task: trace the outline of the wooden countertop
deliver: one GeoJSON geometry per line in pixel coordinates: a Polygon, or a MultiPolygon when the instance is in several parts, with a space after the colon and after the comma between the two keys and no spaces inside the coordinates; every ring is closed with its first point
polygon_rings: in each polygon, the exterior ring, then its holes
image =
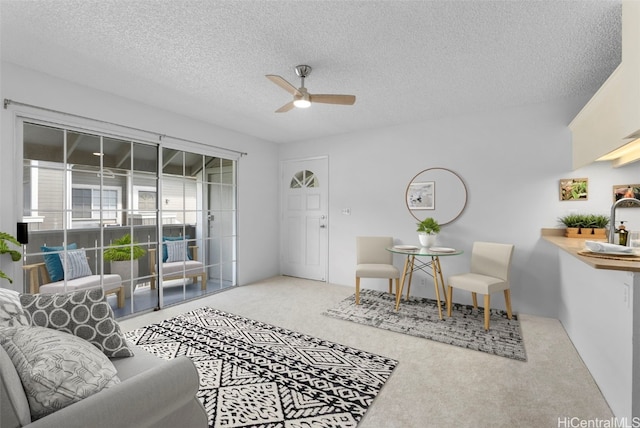
{"type": "MultiPolygon", "coordinates": [[[[581,255],[577,253],[585,248],[584,242],[588,239],[572,238],[568,238],[564,236],[564,229],[542,229],[541,233],[541,237],[545,240],[553,244],[582,261],[593,268],[601,269],[636,272],[640,272],[640,261],[635,261],[615,260],[598,258],[581,255]]],[[[593,239],[591,240],[606,242],[606,240],[599,240],[593,239]]]]}

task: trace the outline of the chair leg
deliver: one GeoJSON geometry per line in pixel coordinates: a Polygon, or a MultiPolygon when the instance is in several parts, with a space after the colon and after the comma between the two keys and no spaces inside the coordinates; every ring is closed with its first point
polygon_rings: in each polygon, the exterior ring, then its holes
{"type": "Polygon", "coordinates": [[[448,286],[447,291],[446,304],[447,302],[447,316],[450,317],[451,317],[452,313],[452,292],[453,288],[452,286],[448,286]]]}
{"type": "Polygon", "coordinates": [[[125,304],[125,292],[124,287],[120,287],[116,292],[117,300],[117,307],[120,308],[124,308],[125,304]]]}
{"type": "Polygon", "coordinates": [[[156,288],[156,279],[155,275],[152,275],[150,278],[150,287],[152,290],[156,288]]]}
{"type": "Polygon", "coordinates": [[[393,279],[391,278],[389,278],[389,285],[388,289],[389,287],[388,293],[391,294],[392,292],[392,287],[393,279]]]}
{"type": "Polygon", "coordinates": [[[510,295],[510,291],[509,289],[505,289],[504,292],[505,301],[507,312],[508,319],[512,319],[511,299],[510,295]]]}
{"type": "Polygon", "coordinates": [[[202,291],[206,291],[206,284],[207,286],[206,279],[206,273],[203,272],[203,273],[199,275],[201,280],[201,289],[202,291]]]}
{"type": "Polygon", "coordinates": [[[485,330],[489,330],[490,318],[490,294],[486,294],[485,296],[484,294],[484,326],[485,330]]]}
{"type": "Polygon", "coordinates": [[[472,297],[473,305],[475,309],[478,309],[477,298],[477,294],[474,292],[472,292],[472,297]]]}
{"type": "Polygon", "coordinates": [[[358,277],[356,277],[356,286],[355,297],[355,301],[356,305],[359,305],[360,303],[359,295],[360,291],[360,278],[358,277]]]}

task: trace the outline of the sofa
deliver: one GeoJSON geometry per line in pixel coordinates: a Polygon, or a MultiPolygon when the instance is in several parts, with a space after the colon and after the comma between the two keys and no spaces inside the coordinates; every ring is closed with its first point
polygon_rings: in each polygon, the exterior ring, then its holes
{"type": "MultiPolygon", "coordinates": [[[[6,290],[0,289],[0,424],[1,428],[34,427],[93,427],[97,428],[134,427],[208,427],[208,415],[196,396],[199,386],[199,377],[194,363],[184,356],[169,360],[163,360],[126,341],[114,320],[111,329],[121,336],[95,342],[93,337],[86,340],[74,334],[36,324],[53,324],[54,315],[49,318],[34,315],[30,320],[28,313],[30,305],[45,311],[50,301],[58,309],[62,307],[60,301],[74,305],[79,298],[66,296],[85,296],[88,302],[98,301],[102,292],[101,306],[89,308],[94,315],[106,304],[103,291],[99,289],[41,298],[31,295],[20,295],[21,302],[26,306],[15,308],[2,295],[6,290]],[[43,403],[50,405],[53,399],[39,397],[42,380],[34,387],[24,373],[24,363],[16,357],[15,346],[22,346],[17,354],[37,355],[31,348],[55,353],[58,339],[82,359],[101,361],[110,378],[101,389],[62,406],[38,414],[36,408],[43,403]]],[[[45,371],[55,373],[60,366],[63,374],[73,371],[94,384],[101,383],[96,379],[100,370],[94,369],[93,363],[81,363],[81,369],[69,369],[66,354],[55,363],[47,362],[45,371]]],[[[42,373],[35,373],[36,362],[28,361],[35,377],[40,377],[42,373]]],[[[76,390],[67,387],[62,392],[67,395],[76,390]]],[[[82,317],[82,311],[73,314],[82,317]]],[[[57,385],[55,376],[49,375],[57,385]]],[[[77,393],[84,394],[84,387],[77,393]]]]}

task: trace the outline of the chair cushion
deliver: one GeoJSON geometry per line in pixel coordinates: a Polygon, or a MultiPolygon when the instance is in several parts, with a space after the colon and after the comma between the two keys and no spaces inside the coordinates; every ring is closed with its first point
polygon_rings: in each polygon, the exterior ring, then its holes
{"type": "Polygon", "coordinates": [[[63,253],[59,254],[63,266],[64,276],[67,280],[84,277],[92,275],[92,273],[88,263],[86,253],[84,249],[69,251],[65,254],[63,253]],[[65,261],[65,256],[66,258],[66,264],[65,261]]]}
{"type": "Polygon", "coordinates": [[[21,295],[21,302],[32,326],[39,326],[62,331],[75,335],[93,344],[108,357],[123,357],[134,356],[127,344],[110,306],[106,300],[104,292],[101,287],[64,294],[51,294],[21,295]]]}
{"type": "MultiPolygon", "coordinates": [[[[174,241],[181,241],[186,240],[187,242],[190,238],[190,235],[185,235],[184,237],[182,236],[175,237],[165,236],[162,237],[163,242],[174,241]]],[[[163,257],[162,259],[163,263],[168,261],[168,250],[166,244],[163,244],[163,257]]],[[[188,246],[186,250],[187,254],[187,257],[190,261],[192,258],[188,253],[188,246]]]]}
{"type": "Polygon", "coordinates": [[[394,265],[380,264],[360,264],[356,266],[356,277],[365,278],[399,278],[400,274],[398,269],[394,265]]]}
{"type": "Polygon", "coordinates": [[[466,290],[472,292],[483,294],[490,294],[496,292],[503,291],[509,288],[508,283],[499,278],[473,273],[465,273],[465,274],[450,276],[447,283],[453,288],[466,290]]]}
{"type": "Polygon", "coordinates": [[[39,287],[40,294],[47,294],[62,293],[72,291],[83,290],[102,286],[105,291],[109,291],[121,286],[122,280],[119,274],[107,274],[102,277],[99,275],[93,275],[77,278],[66,282],[66,290],[64,281],[60,281],[43,285],[39,287]]]}
{"type": "Polygon", "coordinates": [[[204,270],[204,266],[202,262],[190,260],[188,261],[183,261],[170,263],[163,263],[162,267],[164,276],[170,276],[181,275],[183,272],[187,275],[192,275],[202,273],[204,270]]]}
{"type": "MultiPolygon", "coordinates": [[[[66,249],[62,246],[56,246],[52,247],[42,246],[40,250],[44,253],[43,257],[46,268],[51,281],[56,282],[62,280],[64,277],[64,272],[62,264],[60,258],[59,253],[66,249]]],[[[65,247],[69,250],[73,250],[77,249],[77,244],[72,243],[65,247]]]]}
{"type": "Polygon", "coordinates": [[[175,262],[188,260],[187,255],[187,241],[182,240],[178,241],[168,241],[163,245],[166,247],[168,256],[165,263],[175,262]]]}
{"type": "Polygon", "coordinates": [[[20,378],[28,400],[32,419],[36,420],[111,386],[120,383],[116,369],[106,356],[89,343],[71,334],[40,327],[20,327],[0,327],[0,343],[7,353],[20,378]]]}

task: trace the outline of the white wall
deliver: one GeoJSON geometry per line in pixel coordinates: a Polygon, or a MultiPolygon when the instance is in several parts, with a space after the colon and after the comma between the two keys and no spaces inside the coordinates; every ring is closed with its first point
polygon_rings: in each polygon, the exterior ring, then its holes
{"type": "MultiPolygon", "coordinates": [[[[275,144],[173,113],[85,87],[3,62],[0,69],[0,94],[2,99],[7,99],[91,118],[146,130],[248,153],[240,159],[238,169],[239,201],[239,226],[238,283],[244,284],[277,274],[279,270],[278,251],[279,233],[278,228],[273,226],[278,224],[278,151],[275,144]]],[[[21,220],[21,194],[22,184],[17,181],[21,167],[15,164],[14,128],[15,122],[13,109],[3,109],[1,114],[0,143],[0,230],[15,235],[16,222],[21,220]]],[[[0,262],[0,269],[14,278],[14,288],[21,291],[21,274],[20,263],[9,263],[4,256],[0,262]]]]}
{"type": "MultiPolygon", "coordinates": [[[[407,184],[416,173],[427,168],[442,167],[456,171],[465,181],[469,194],[466,210],[457,221],[444,227],[439,237],[439,244],[464,249],[465,255],[441,259],[445,276],[468,270],[472,242],[478,240],[515,243],[512,275],[512,297],[514,309],[525,313],[557,317],[559,270],[556,249],[540,239],[540,228],[558,227],[557,218],[572,211],[608,214],[612,201],[612,185],[640,182],[640,164],[614,169],[607,164],[596,164],[571,172],[571,136],[567,125],[588,99],[578,98],[494,112],[438,120],[355,133],[280,146],[280,159],[291,159],[328,154],[330,173],[329,211],[329,282],[350,286],[354,284],[355,235],[392,235],[399,243],[418,244],[414,219],[407,210],[404,199],[407,184]],[[589,201],[559,202],[559,178],[589,177],[589,201]],[[351,208],[351,216],[340,214],[343,208],[351,208]]],[[[412,294],[434,297],[431,278],[423,287],[418,276],[413,282],[412,294]]],[[[365,280],[369,288],[386,289],[385,281],[365,280]]],[[[470,303],[470,297],[460,292],[453,297],[457,301],[470,303]]],[[[491,305],[504,308],[502,297],[496,295],[491,305]]],[[[640,219],[629,227],[640,230],[640,219]]],[[[402,266],[401,257],[394,260],[398,267],[402,266]]]]}

